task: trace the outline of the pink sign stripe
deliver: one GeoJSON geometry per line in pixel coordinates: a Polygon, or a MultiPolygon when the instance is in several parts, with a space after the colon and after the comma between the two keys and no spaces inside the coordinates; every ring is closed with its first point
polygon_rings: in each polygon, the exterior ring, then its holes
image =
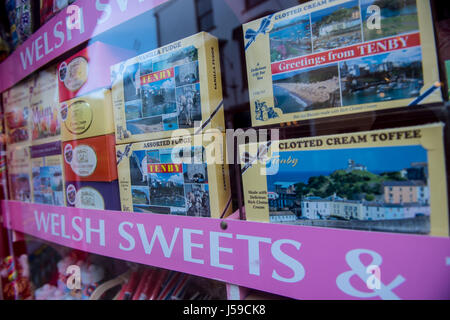
{"type": "Polygon", "coordinates": [[[5,60],[0,66],[0,92],[4,91],[38,69],[67,51],[84,42],[126,21],[154,8],[168,0],[115,0],[105,1],[79,0],[60,12],[32,35],[5,60]]]}
{"type": "Polygon", "coordinates": [[[299,299],[450,299],[450,238],[357,231],[228,220],[226,230],[221,228],[219,219],[69,208],[24,203],[12,201],[2,201],[5,225],[9,228],[62,245],[111,257],[183,272],[299,299]]]}

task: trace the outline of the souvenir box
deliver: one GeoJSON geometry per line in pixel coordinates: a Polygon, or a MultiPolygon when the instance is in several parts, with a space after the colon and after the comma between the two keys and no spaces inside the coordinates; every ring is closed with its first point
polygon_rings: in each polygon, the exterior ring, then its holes
{"type": "Polygon", "coordinates": [[[249,159],[241,166],[247,220],[357,229],[448,236],[448,212],[443,135],[443,124],[439,124],[325,136],[321,136],[275,141],[270,144],[266,143],[241,145],[240,152],[241,159],[249,159]],[[253,160],[259,148],[259,160],[253,160]]]}
{"type": "Polygon", "coordinates": [[[116,146],[120,192],[122,211],[127,211],[182,215],[219,218],[226,216],[231,212],[231,198],[228,169],[222,160],[224,153],[223,135],[219,134],[216,142],[209,144],[202,142],[201,136],[198,142],[193,136],[188,136],[122,145],[116,146]]]}
{"type": "Polygon", "coordinates": [[[38,145],[34,145],[30,147],[32,181],[31,185],[32,189],[32,202],[59,206],[65,206],[63,169],[62,165],[61,142],[59,141],[38,145]]]}
{"type": "Polygon", "coordinates": [[[83,49],[67,59],[58,64],[58,77],[59,99],[60,102],[66,101],[85,94],[100,88],[110,88],[111,84],[110,75],[110,67],[119,62],[132,56],[132,52],[115,46],[108,45],[99,41],[97,41],[83,49]]]}
{"type": "Polygon", "coordinates": [[[2,97],[6,127],[6,132],[9,145],[10,144],[20,143],[29,145],[31,141],[31,136],[29,131],[30,111],[30,81],[26,80],[3,92],[2,97]]]}
{"type": "Polygon", "coordinates": [[[77,181],[66,181],[65,186],[66,203],[68,207],[72,207],[90,209],[115,210],[120,211],[120,201],[118,185],[118,180],[108,182],[77,181]]]}
{"type": "Polygon", "coordinates": [[[65,179],[71,181],[108,181],[117,180],[117,171],[115,151],[115,136],[113,134],[112,134],[83,139],[64,142],[62,148],[63,152],[65,179]]]}
{"type": "Polygon", "coordinates": [[[116,140],[117,144],[171,137],[173,135],[179,135],[192,134],[201,129],[215,128],[224,131],[224,119],[222,97],[222,91],[218,43],[217,39],[207,33],[202,32],[178,41],[128,60],[116,65],[111,68],[113,104],[116,128],[116,140]],[[177,129],[186,129],[181,134],[177,129]],[[200,129],[193,129],[196,124],[200,129]]]}
{"type": "Polygon", "coordinates": [[[31,189],[30,166],[30,152],[28,146],[13,145],[7,147],[7,165],[9,189],[9,199],[26,202],[31,202],[31,189]]]}
{"type": "Polygon", "coordinates": [[[41,144],[54,141],[60,141],[61,137],[61,123],[59,110],[58,91],[57,77],[56,70],[56,66],[52,66],[36,74],[31,81],[31,109],[30,120],[32,144],[41,144]]]}
{"type": "Polygon", "coordinates": [[[404,0],[378,1],[339,0],[333,1],[314,0],[245,24],[243,28],[252,120],[253,126],[258,126],[399,107],[442,101],[437,63],[437,56],[429,1],[404,0]]]}
{"type": "Polygon", "coordinates": [[[99,89],[87,95],[75,98],[71,100],[60,103],[60,114],[62,123],[61,136],[62,141],[67,141],[87,138],[114,133],[114,122],[111,101],[111,94],[109,89],[99,89]]]}

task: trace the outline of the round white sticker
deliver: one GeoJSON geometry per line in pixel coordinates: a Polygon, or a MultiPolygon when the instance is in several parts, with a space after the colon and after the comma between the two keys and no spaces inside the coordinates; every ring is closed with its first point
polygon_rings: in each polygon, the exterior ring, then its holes
{"type": "Polygon", "coordinates": [[[63,80],[65,87],[71,91],[75,91],[81,88],[83,84],[87,81],[88,77],[88,61],[83,57],[75,57],[67,66],[67,70],[65,79],[63,80]]]}
{"type": "Polygon", "coordinates": [[[95,171],[97,164],[97,157],[95,152],[90,146],[86,145],[77,145],[73,150],[73,157],[70,163],[72,170],[79,176],[83,177],[87,177],[91,175],[95,171]]]}
{"type": "Polygon", "coordinates": [[[83,187],[76,193],[75,206],[76,208],[93,209],[105,209],[104,199],[98,191],[91,187],[83,187]]]}

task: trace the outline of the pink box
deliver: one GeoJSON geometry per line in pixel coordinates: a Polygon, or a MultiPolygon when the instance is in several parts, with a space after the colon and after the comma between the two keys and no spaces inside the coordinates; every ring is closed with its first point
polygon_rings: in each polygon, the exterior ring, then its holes
{"type": "Polygon", "coordinates": [[[111,66],[135,55],[133,51],[128,50],[114,46],[108,45],[102,42],[98,41],[75,53],[74,55],[59,63],[57,68],[58,76],[59,102],[63,102],[90,92],[100,88],[108,88],[111,86],[110,71],[111,66]]]}

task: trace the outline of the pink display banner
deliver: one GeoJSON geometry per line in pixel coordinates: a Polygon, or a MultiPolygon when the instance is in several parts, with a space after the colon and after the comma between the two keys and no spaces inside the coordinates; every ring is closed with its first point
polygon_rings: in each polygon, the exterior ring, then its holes
{"type": "Polygon", "coordinates": [[[31,36],[6,59],[0,66],[0,92],[4,91],[38,69],[72,48],[124,22],[171,0],[78,0],[51,19],[31,36]]]}
{"type": "Polygon", "coordinates": [[[9,228],[58,244],[106,256],[164,268],[215,279],[229,283],[274,293],[298,299],[450,299],[450,239],[446,238],[357,231],[251,222],[227,219],[225,230],[222,220],[217,219],[138,213],[68,208],[8,201],[2,201],[5,225],[9,228]]]}

